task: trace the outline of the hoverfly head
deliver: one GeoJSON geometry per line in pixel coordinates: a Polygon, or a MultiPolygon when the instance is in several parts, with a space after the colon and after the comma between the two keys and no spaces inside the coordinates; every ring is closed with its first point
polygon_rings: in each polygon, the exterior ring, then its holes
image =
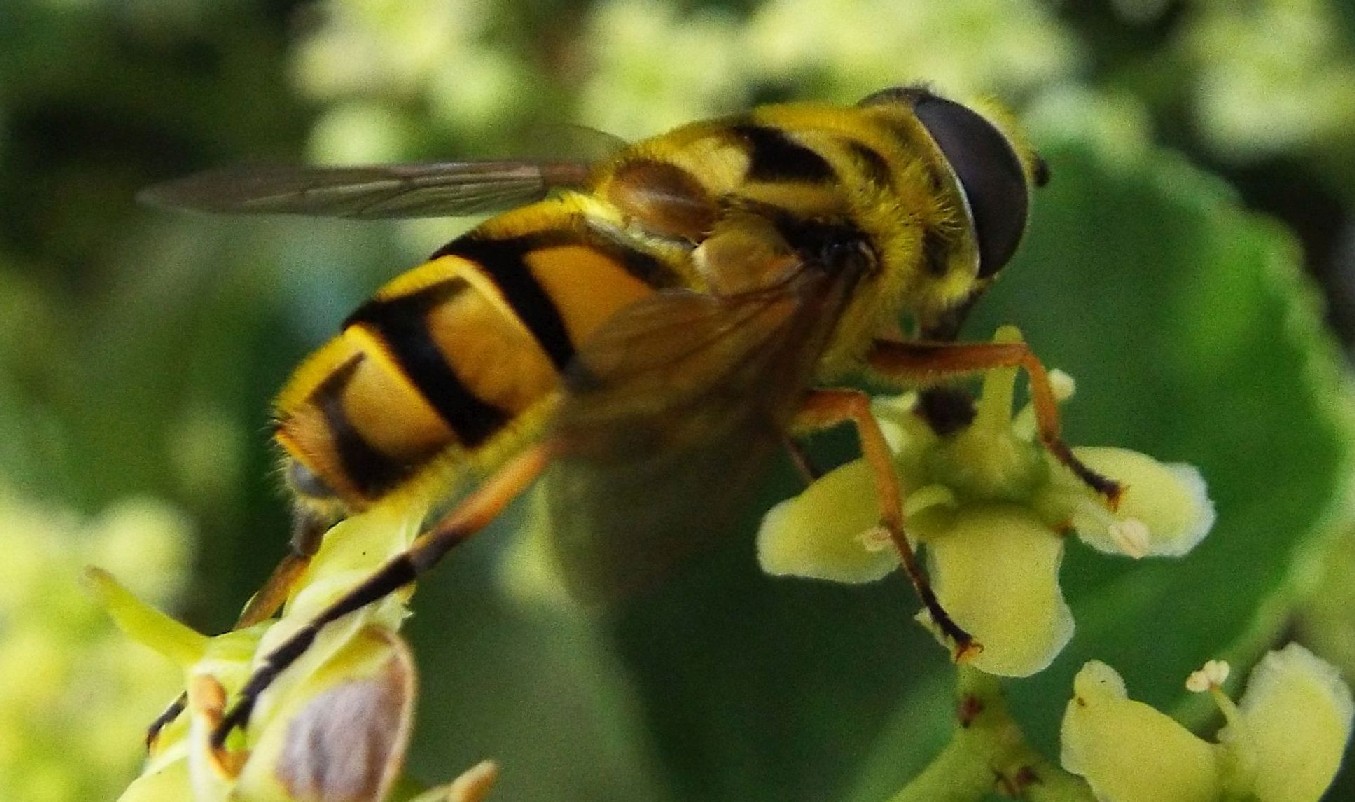
{"type": "Polygon", "coordinates": [[[922,84],[888,88],[860,100],[860,106],[902,105],[911,111],[934,143],[955,180],[962,198],[978,252],[977,279],[990,279],[1011,259],[1023,235],[1027,222],[1031,188],[1045,185],[1049,177],[1048,165],[1024,142],[1010,121],[999,111],[986,115],[936,94],[922,84]]]}

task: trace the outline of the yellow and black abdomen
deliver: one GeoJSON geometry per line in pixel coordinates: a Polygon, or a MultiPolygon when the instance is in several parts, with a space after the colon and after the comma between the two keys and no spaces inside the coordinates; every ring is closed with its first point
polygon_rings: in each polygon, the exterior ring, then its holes
{"type": "Polygon", "coordinates": [[[300,498],[350,514],[396,494],[411,493],[431,500],[441,497],[469,467],[488,467],[539,426],[578,347],[614,312],[680,279],[675,254],[658,254],[621,236],[612,209],[587,196],[570,194],[500,215],[443,247],[426,263],[394,279],[348,318],[341,333],[304,362],[277,399],[275,437],[285,453],[287,478],[300,498]]]}

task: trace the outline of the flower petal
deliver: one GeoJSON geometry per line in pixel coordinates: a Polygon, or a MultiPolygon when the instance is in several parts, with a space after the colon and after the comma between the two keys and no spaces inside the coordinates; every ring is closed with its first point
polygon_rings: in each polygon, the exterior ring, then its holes
{"type": "Polygon", "coordinates": [[[294,690],[270,720],[256,722],[257,740],[234,789],[241,799],[270,798],[343,802],[384,799],[402,766],[412,719],[415,688],[413,661],[400,636],[378,627],[368,627],[351,637],[329,662],[304,679],[305,685],[294,690]]]}
{"type": "Polygon", "coordinates": [[[430,789],[414,798],[409,802],[483,802],[488,798],[493,785],[497,780],[499,772],[498,765],[492,761],[485,760],[467,769],[450,784],[430,789]]]}
{"type": "Polygon", "coordinates": [[[763,571],[773,575],[789,575],[855,583],[878,580],[899,566],[899,557],[892,547],[881,548],[869,535],[878,527],[879,511],[868,465],[861,459],[841,466],[815,481],[799,495],[775,506],[765,515],[757,537],[758,558],[763,571]]]}
{"type": "Polygon", "coordinates": [[[1128,699],[1122,678],[1106,664],[1094,660],[1085,665],[1074,680],[1074,696],[1066,708],[1061,732],[1063,768],[1086,778],[1097,799],[1115,802],[1214,802],[1220,795],[1216,750],[1167,716],[1145,704],[1128,699]]]}
{"type": "Polygon", "coordinates": [[[1072,523],[1082,540],[1099,550],[1109,553],[1129,553],[1133,556],[1179,556],[1188,552],[1208,533],[1215,519],[1215,512],[1204,482],[1197,469],[1185,464],[1164,464],[1146,455],[1125,449],[1106,447],[1081,447],[1074,449],[1075,454],[1090,468],[1121,483],[1125,489],[1112,519],[1082,507],[1088,514],[1075,514],[1072,523]]]}
{"type": "MultiPolygon", "coordinates": [[[[1058,571],[1062,555],[1063,541],[1027,508],[1010,504],[963,507],[942,535],[927,539],[932,585],[942,606],[956,622],[982,645],[983,651],[968,661],[970,666],[989,673],[1006,676],[1026,676],[1046,668],[1071,637],[1074,628],[1071,613],[1063,599],[1058,584],[1058,571]]],[[[932,630],[930,618],[924,610],[919,619],[932,630]]]]}
{"type": "Polygon", "coordinates": [[[167,761],[156,761],[144,769],[141,775],[137,777],[119,797],[117,802],[180,802],[190,795],[190,779],[188,775],[188,762],[185,758],[185,750],[181,749],[167,761]]]}
{"type": "Polygon", "coordinates": [[[175,620],[163,612],[141,600],[117,581],[111,574],[101,568],[89,567],[84,571],[87,585],[121,630],[131,638],[153,649],[181,666],[187,666],[203,658],[208,646],[208,638],[175,620]]]}
{"type": "MultiPolygon", "coordinates": [[[[1265,656],[1252,673],[1240,704],[1241,722],[1256,758],[1255,797],[1268,802],[1312,802],[1320,798],[1335,776],[1352,729],[1352,700],[1350,691],[1336,669],[1297,644],[1292,644],[1265,656]]],[[[1237,731],[1230,727],[1220,732],[1220,741],[1230,745],[1236,742],[1237,731]]]]}

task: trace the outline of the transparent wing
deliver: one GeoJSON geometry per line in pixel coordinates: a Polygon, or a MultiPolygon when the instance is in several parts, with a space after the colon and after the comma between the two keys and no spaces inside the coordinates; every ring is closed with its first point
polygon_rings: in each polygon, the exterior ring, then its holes
{"type": "Polygon", "coordinates": [[[778,447],[845,297],[845,286],[822,271],[798,267],[770,288],[719,297],[687,291],[666,292],[622,311],[588,342],[567,379],[567,393],[553,430],[565,453],[548,472],[545,483],[553,550],[572,594],[587,602],[609,601],[650,585],[694,549],[724,532],[755,490],[767,459],[778,447]]]}
{"type": "Polygon", "coordinates": [[[366,219],[457,216],[481,214],[510,208],[544,198],[552,188],[582,186],[588,178],[591,163],[571,160],[549,161],[502,160],[345,167],[293,166],[247,166],[218,169],[157,185],[141,192],[138,200],[154,205],[218,213],[249,214],[291,214],[366,219]]]}

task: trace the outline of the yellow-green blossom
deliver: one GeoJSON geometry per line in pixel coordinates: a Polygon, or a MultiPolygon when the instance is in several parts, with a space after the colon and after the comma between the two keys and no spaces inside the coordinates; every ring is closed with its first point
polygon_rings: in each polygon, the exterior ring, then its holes
{"type": "MultiPolygon", "coordinates": [[[[183,627],[124,591],[106,572],[91,570],[90,578],[103,603],[125,631],[182,667],[188,692],[186,710],[157,736],[143,774],[123,793],[122,802],[154,802],[192,798],[200,802],[253,802],[257,800],[387,800],[403,765],[413,715],[415,671],[408,649],[396,632],[407,613],[408,590],[392,594],[323,628],[314,642],[259,699],[245,731],[218,750],[210,740],[232,697],[271,650],[392,556],[407,547],[417,533],[421,518],[416,512],[377,510],[348,519],[332,529],[290,598],[282,618],[210,638],[183,627]]],[[[480,800],[493,778],[493,768],[480,768],[459,784],[431,791],[419,799],[480,800]]]]}
{"type": "Polygon", "coordinates": [[[1053,9],[1039,3],[1012,3],[1001,0],[951,0],[945,3],[909,2],[894,0],[770,0],[759,5],[750,18],[743,33],[744,58],[753,76],[765,81],[822,84],[845,96],[921,78],[960,95],[1003,89],[1009,96],[1073,73],[1079,60],[1078,43],[1059,26],[1053,9]]]}
{"type": "Polygon", "coordinates": [[[1355,67],[1339,4],[1322,0],[1259,0],[1241,7],[1225,3],[1201,2],[1187,15],[1174,47],[1184,67],[1182,81],[1193,84],[1194,124],[1205,144],[1225,159],[1255,161],[1281,153],[1299,153],[1344,139],[1355,117],[1355,67]]]}
{"type": "Polygon", "coordinates": [[[1237,706],[1221,691],[1228,665],[1213,660],[1187,681],[1190,690],[1211,692],[1228,722],[1213,744],[1198,738],[1172,719],[1145,704],[1129,699],[1123,681],[1113,669],[1097,661],[1087,663],[1074,681],[1074,694],[1063,719],[1061,762],[1066,769],[1084,777],[1099,799],[1114,802],[1165,800],[1201,802],[1229,799],[1253,799],[1259,802],[1316,802],[1333,780],[1352,729],[1352,696],[1335,669],[1295,643],[1267,655],[1253,672],[1241,702],[1237,706]]]}
{"type": "Polygon", "coordinates": [[[164,605],[177,598],[188,578],[190,536],[188,520],[168,504],[150,499],[124,499],[88,521],[73,510],[26,499],[0,485],[0,663],[0,799],[39,802],[110,798],[135,768],[141,751],[137,732],[162,698],[174,675],[167,666],[111,631],[98,607],[80,590],[80,566],[95,560],[125,570],[138,592],[164,605]]]}
{"type": "Polygon", "coordinates": [[[293,82],[302,93],[326,105],[312,135],[311,154],[320,161],[378,161],[405,158],[421,127],[431,124],[465,134],[492,132],[526,97],[517,88],[535,82],[525,63],[491,42],[494,26],[503,24],[501,7],[469,0],[383,0],[364,2],[330,0],[316,4],[316,24],[298,43],[293,56],[293,82]]]}
{"type": "MultiPolygon", "coordinates": [[[[938,435],[914,409],[918,396],[878,401],[874,408],[893,450],[895,468],[905,495],[905,525],[912,542],[925,546],[931,579],[942,608],[983,647],[970,661],[976,669],[1008,676],[1024,676],[1045,668],[1072,635],[1074,621],[1057,584],[1065,533],[1071,530],[1099,550],[1136,557],[1185,554],[1207,533],[1215,515],[1198,472],[1186,465],[1164,465],[1146,456],[1118,448],[1073,449],[1088,467],[1120,483],[1124,489],[1115,510],[1037,444],[1031,410],[1011,415],[1016,369],[989,371],[972,421],[950,434],[938,435]]],[[[898,554],[877,532],[879,513],[868,466],[858,459],[827,474],[796,497],[775,507],[765,518],[758,538],[760,563],[768,573],[858,582],[881,578],[899,565],[898,554]]],[[[1072,380],[1055,373],[1055,393],[1064,398],[1072,393],[1072,380]]],[[[1010,328],[999,333],[998,341],[1019,341],[1019,333],[1010,328]]],[[[930,627],[926,611],[919,618],[930,627]]]]}

